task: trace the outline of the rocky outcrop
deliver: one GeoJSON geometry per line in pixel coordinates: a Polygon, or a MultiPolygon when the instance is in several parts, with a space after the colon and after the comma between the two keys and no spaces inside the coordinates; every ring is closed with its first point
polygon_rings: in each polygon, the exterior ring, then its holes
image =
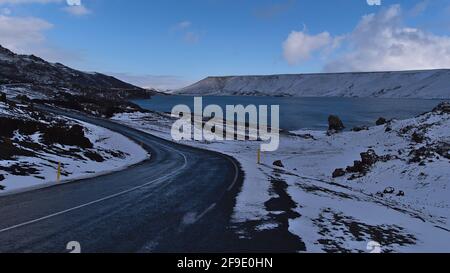
{"type": "Polygon", "coordinates": [[[441,113],[445,113],[450,114],[450,102],[444,102],[440,104],[432,111],[434,112],[441,113]]]}
{"type": "Polygon", "coordinates": [[[339,132],[345,129],[345,127],[342,121],[338,116],[332,115],[328,118],[329,129],[328,127],[329,132],[339,132]]]}
{"type": "Polygon", "coordinates": [[[343,169],[337,169],[332,173],[333,178],[342,177],[348,174],[352,174],[348,180],[353,180],[364,176],[368,173],[375,164],[379,162],[386,162],[394,158],[389,155],[384,156],[380,156],[376,154],[376,153],[372,148],[367,151],[360,154],[361,160],[356,160],[352,166],[348,166],[345,170],[343,169]]]}
{"type": "Polygon", "coordinates": [[[278,160],[274,162],[273,165],[277,167],[284,168],[284,165],[281,160],[278,160]]]}
{"type": "Polygon", "coordinates": [[[379,126],[384,125],[388,122],[385,118],[381,117],[376,121],[376,125],[379,126]]]}

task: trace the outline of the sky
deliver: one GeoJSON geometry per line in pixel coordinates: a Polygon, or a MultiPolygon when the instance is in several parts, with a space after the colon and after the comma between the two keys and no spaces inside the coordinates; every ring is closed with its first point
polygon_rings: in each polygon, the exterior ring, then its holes
{"type": "Polygon", "coordinates": [[[162,89],[180,88],[209,76],[281,74],[362,71],[405,70],[450,68],[450,0],[214,0],[0,0],[0,44],[18,53],[36,55],[53,62],[59,62],[80,70],[106,73],[137,85],[162,89]]]}

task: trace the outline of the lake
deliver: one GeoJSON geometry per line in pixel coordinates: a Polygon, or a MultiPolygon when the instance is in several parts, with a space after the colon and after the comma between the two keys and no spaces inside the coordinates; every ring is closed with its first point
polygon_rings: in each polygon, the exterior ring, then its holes
{"type": "MultiPolygon", "coordinates": [[[[430,111],[439,104],[442,100],[404,99],[351,98],[304,98],[282,97],[253,97],[231,96],[220,97],[216,96],[203,97],[203,106],[210,104],[216,104],[221,106],[224,110],[226,105],[280,105],[280,127],[290,131],[302,129],[327,130],[328,126],[328,118],[330,114],[337,115],[341,118],[348,129],[358,126],[369,126],[374,125],[378,117],[404,119],[414,117],[423,113],[430,111]]],[[[174,106],[180,104],[188,105],[193,110],[194,98],[190,96],[156,96],[151,99],[145,100],[135,100],[133,101],[145,109],[162,112],[171,112],[174,106]]]]}

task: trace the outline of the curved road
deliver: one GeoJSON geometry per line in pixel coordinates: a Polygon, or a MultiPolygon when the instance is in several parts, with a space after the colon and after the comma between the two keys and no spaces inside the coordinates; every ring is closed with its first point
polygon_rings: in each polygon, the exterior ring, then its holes
{"type": "Polygon", "coordinates": [[[242,184],[243,173],[235,160],[220,154],[176,144],[116,123],[79,114],[42,107],[48,110],[116,131],[143,145],[152,155],[151,159],[123,171],[99,177],[0,198],[0,252],[19,252],[56,253],[67,252],[66,245],[73,240],[81,243],[81,252],[184,252],[233,251],[236,246],[232,244],[233,236],[228,230],[229,221],[235,202],[235,197],[242,184]]]}

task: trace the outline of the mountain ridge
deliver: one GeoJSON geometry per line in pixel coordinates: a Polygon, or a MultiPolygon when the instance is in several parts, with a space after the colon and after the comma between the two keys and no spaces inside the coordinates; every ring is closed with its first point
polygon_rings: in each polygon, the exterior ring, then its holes
{"type": "Polygon", "coordinates": [[[41,58],[34,55],[27,55],[17,54],[6,48],[0,46],[0,86],[17,85],[21,85],[31,89],[38,93],[43,93],[48,96],[53,95],[63,90],[73,94],[79,94],[102,97],[111,97],[123,98],[149,96],[155,93],[122,81],[114,77],[99,73],[93,73],[85,72],[73,69],[60,63],[50,63],[41,58]]]}
{"type": "Polygon", "coordinates": [[[211,76],[189,86],[174,91],[173,94],[190,95],[217,95],[221,96],[232,95],[257,96],[330,97],[367,97],[390,98],[414,98],[445,99],[450,98],[450,69],[436,69],[434,70],[388,71],[362,72],[319,73],[303,74],[253,75],[243,76],[211,76]]]}

